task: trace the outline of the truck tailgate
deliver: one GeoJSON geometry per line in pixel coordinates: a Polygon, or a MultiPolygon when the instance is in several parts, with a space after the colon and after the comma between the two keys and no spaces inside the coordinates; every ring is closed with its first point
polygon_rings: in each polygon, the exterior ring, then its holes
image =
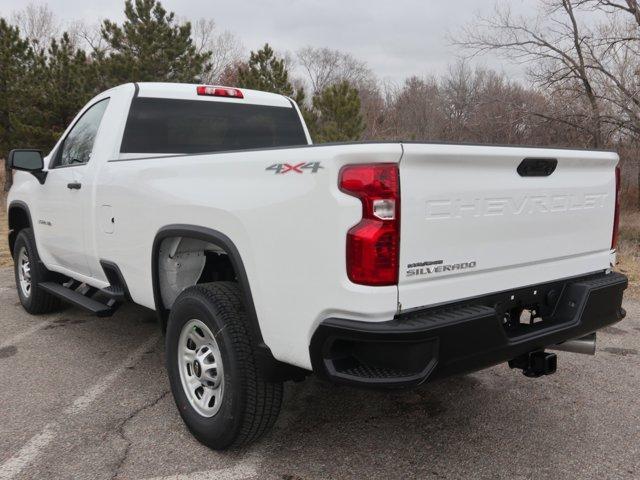
{"type": "Polygon", "coordinates": [[[447,302],[602,270],[609,268],[612,257],[611,243],[615,206],[615,166],[619,159],[616,153],[568,150],[427,144],[403,144],[404,153],[400,163],[401,207],[401,236],[399,300],[402,310],[447,302]],[[529,172],[517,171],[524,159],[543,159],[539,162],[528,160],[529,172]],[[556,170],[547,176],[543,169],[554,165],[556,170]]]}

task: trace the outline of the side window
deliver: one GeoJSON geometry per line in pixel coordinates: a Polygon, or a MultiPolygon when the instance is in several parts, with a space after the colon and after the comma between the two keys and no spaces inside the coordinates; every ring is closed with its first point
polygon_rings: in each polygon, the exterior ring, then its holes
{"type": "Polygon", "coordinates": [[[55,160],[54,167],[63,166],[86,164],[90,159],[94,143],[100,123],[110,99],[106,99],[98,102],[89,108],[79,119],[68,133],[62,144],[59,148],[55,160]]]}

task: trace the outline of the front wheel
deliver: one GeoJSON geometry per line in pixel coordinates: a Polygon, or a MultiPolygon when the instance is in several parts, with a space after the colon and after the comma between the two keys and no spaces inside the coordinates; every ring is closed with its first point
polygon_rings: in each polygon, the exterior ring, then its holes
{"type": "Polygon", "coordinates": [[[25,228],[19,232],[15,242],[13,252],[15,281],[21,304],[26,311],[32,314],[40,314],[49,313],[58,310],[61,306],[61,301],[56,297],[43,290],[38,286],[40,282],[49,280],[52,275],[40,261],[32,228],[25,228]]]}
{"type": "Polygon", "coordinates": [[[211,448],[220,450],[232,447],[238,447],[256,440],[274,424],[280,409],[282,397],[282,384],[269,382],[262,378],[256,364],[253,346],[247,330],[247,321],[241,293],[237,284],[230,282],[217,282],[190,287],[182,292],[175,301],[168,320],[166,339],[166,360],[172,392],[180,414],[189,429],[198,440],[211,448]]]}

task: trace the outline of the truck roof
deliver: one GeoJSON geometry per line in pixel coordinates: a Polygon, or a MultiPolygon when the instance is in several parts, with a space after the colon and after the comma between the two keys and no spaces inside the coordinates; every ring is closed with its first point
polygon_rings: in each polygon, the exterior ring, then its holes
{"type": "Polygon", "coordinates": [[[137,95],[141,97],[171,98],[175,99],[190,100],[212,101],[238,103],[285,107],[291,108],[293,106],[290,100],[283,95],[241,88],[244,98],[242,99],[211,96],[199,96],[196,91],[197,87],[202,84],[170,83],[158,82],[138,82],[134,84],[138,89],[137,95]]]}

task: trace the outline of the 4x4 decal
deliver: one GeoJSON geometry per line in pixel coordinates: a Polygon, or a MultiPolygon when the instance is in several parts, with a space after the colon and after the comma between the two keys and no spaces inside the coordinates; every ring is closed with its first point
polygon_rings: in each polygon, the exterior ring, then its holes
{"type": "Polygon", "coordinates": [[[296,164],[288,164],[286,163],[274,164],[270,166],[265,169],[267,171],[272,171],[276,174],[285,174],[291,172],[301,174],[305,173],[305,171],[309,171],[311,173],[317,173],[319,169],[323,169],[320,162],[304,162],[296,164]]]}

